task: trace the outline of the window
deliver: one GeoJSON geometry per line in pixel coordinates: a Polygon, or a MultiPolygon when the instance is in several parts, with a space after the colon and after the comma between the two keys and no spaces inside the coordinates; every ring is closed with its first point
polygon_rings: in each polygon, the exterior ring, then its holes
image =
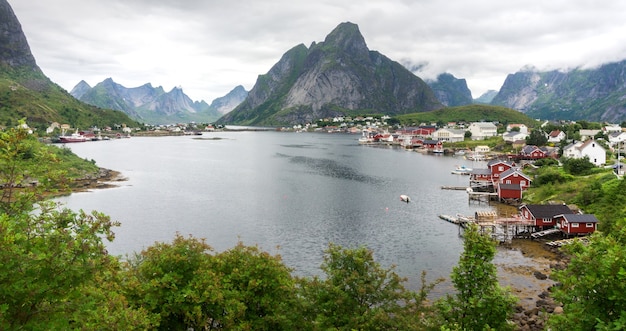
{"type": "Polygon", "coordinates": [[[503,166],[499,166],[498,169],[498,171],[504,171],[504,167],[503,166]]]}
{"type": "Polygon", "coordinates": [[[520,186],[526,186],[526,181],[525,180],[521,180],[520,182],[520,186]]]}
{"type": "Polygon", "coordinates": [[[578,228],[579,227],[579,223],[572,223],[571,226],[573,228],[578,228]]]}
{"type": "Polygon", "coordinates": [[[506,179],[505,184],[511,184],[511,180],[507,180],[506,179]]]}
{"type": "Polygon", "coordinates": [[[586,228],[593,228],[594,226],[594,224],[592,223],[586,223],[586,228]]]}

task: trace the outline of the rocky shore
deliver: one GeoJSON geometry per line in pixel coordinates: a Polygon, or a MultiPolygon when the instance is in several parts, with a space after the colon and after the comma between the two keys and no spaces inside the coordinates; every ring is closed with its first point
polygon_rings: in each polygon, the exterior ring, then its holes
{"type": "Polygon", "coordinates": [[[501,285],[509,287],[512,293],[519,298],[513,320],[517,326],[516,330],[544,330],[548,319],[551,314],[559,314],[563,312],[562,307],[551,298],[549,289],[557,283],[551,278],[552,271],[564,268],[568,259],[557,249],[546,245],[544,241],[518,239],[505,246],[501,246],[494,262],[498,269],[498,273],[501,285]]]}
{"type": "Polygon", "coordinates": [[[98,173],[86,176],[80,179],[73,182],[71,189],[72,192],[79,192],[88,190],[93,189],[98,189],[109,188],[118,186],[114,183],[128,180],[127,178],[122,176],[120,172],[104,168],[100,168],[98,173]]]}

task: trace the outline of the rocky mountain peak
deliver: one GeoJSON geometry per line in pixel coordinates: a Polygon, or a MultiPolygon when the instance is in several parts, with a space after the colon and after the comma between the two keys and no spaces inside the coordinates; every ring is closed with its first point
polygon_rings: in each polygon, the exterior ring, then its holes
{"type": "Polygon", "coordinates": [[[356,55],[367,56],[369,51],[364,38],[359,30],[358,25],[349,22],[345,22],[340,24],[332,31],[328,34],[323,43],[324,46],[329,47],[329,46],[343,51],[343,52],[356,55]]]}
{"type": "Polygon", "coordinates": [[[40,71],[32,54],[26,38],[23,32],[22,27],[7,0],[0,0],[0,64],[4,64],[13,67],[28,67],[40,71]]]}

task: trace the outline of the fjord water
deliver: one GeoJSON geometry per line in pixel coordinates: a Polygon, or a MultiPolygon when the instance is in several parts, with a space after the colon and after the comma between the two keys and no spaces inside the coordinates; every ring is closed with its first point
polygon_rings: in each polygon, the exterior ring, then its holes
{"type": "Polygon", "coordinates": [[[399,275],[409,278],[410,288],[417,288],[421,272],[426,269],[429,279],[447,277],[463,249],[456,226],[438,219],[439,214],[471,214],[475,211],[489,209],[487,205],[469,204],[466,191],[441,190],[442,185],[467,186],[469,177],[450,174],[451,170],[462,164],[472,167],[471,162],[458,157],[426,155],[397,148],[364,146],[358,144],[358,135],[338,134],[262,132],[217,132],[194,136],[164,137],[142,137],[66,145],[79,156],[94,161],[101,167],[119,171],[128,180],[118,183],[117,187],[74,194],[57,199],[72,210],[100,211],[123,224],[115,230],[117,238],[106,246],[112,255],[125,255],[140,251],[158,241],[169,243],[177,233],[205,239],[217,252],[229,249],[239,241],[282,256],[284,262],[299,275],[318,275],[324,249],[332,242],[346,247],[365,246],[373,250],[375,259],[386,267],[396,264],[399,275]],[[408,194],[412,199],[410,203],[399,201],[400,194],[408,194]]]}

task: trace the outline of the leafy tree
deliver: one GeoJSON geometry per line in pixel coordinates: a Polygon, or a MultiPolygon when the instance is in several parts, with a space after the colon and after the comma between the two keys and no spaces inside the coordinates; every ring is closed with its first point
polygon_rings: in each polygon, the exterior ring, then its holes
{"type": "Polygon", "coordinates": [[[42,202],[37,213],[26,213],[10,215],[5,213],[0,215],[0,285],[0,326],[11,329],[19,328],[34,329],[42,328],[63,329],[67,328],[70,322],[68,316],[84,309],[76,299],[81,297],[81,288],[94,280],[95,275],[108,269],[113,260],[106,252],[102,237],[112,241],[114,235],[111,228],[117,224],[104,215],[95,212],[90,215],[83,212],[76,213],[66,209],[58,210],[52,202],[42,202]]]}
{"type": "Polygon", "coordinates": [[[172,243],[156,243],[131,259],[127,265],[129,277],[124,286],[133,307],[143,308],[157,316],[160,330],[196,328],[200,329],[213,326],[220,323],[214,321],[216,316],[221,316],[223,299],[219,280],[212,267],[211,247],[202,240],[177,235],[172,243]]]}
{"type": "Polygon", "coordinates": [[[38,202],[53,185],[59,185],[65,171],[59,170],[64,166],[54,153],[24,129],[23,122],[16,128],[11,128],[0,133],[0,179],[2,183],[2,200],[0,204],[0,285],[0,329],[77,329],[91,330],[105,327],[109,329],[145,329],[152,324],[145,311],[129,309],[124,297],[114,286],[113,276],[119,271],[117,260],[107,254],[103,241],[115,238],[111,229],[119,224],[106,216],[96,212],[89,214],[62,208],[49,201],[38,202]],[[25,186],[32,181],[40,183],[34,187],[25,186]]]}
{"type": "Polygon", "coordinates": [[[406,280],[398,276],[392,269],[385,269],[375,262],[371,251],[363,247],[351,249],[344,249],[336,245],[331,244],[326,251],[323,263],[321,267],[327,278],[323,280],[317,277],[309,280],[303,280],[302,290],[305,301],[308,305],[305,309],[308,323],[312,324],[314,330],[400,330],[419,329],[420,321],[423,321],[427,310],[424,304],[427,296],[434,284],[426,285],[424,274],[422,278],[422,290],[417,294],[406,290],[402,284],[406,280]]]}
{"type": "Polygon", "coordinates": [[[258,247],[248,246],[238,243],[235,247],[217,255],[215,261],[215,270],[219,277],[225,304],[224,308],[223,323],[224,328],[230,330],[290,330],[299,329],[301,324],[299,309],[301,305],[296,296],[295,287],[295,280],[291,275],[291,270],[284,265],[279,256],[272,256],[266,252],[262,252],[258,247]]]}
{"type": "Polygon", "coordinates": [[[623,294],[626,290],[626,219],[620,219],[610,233],[597,233],[593,235],[587,245],[579,241],[562,248],[572,257],[566,269],[554,272],[553,276],[559,283],[553,293],[554,298],[563,303],[564,314],[552,314],[548,322],[552,330],[622,330],[626,328],[626,298],[623,294]]]}
{"type": "Polygon", "coordinates": [[[297,327],[291,321],[297,317],[296,311],[295,282],[290,274],[290,270],[277,258],[260,251],[255,247],[246,247],[240,243],[234,248],[219,254],[213,254],[211,248],[202,240],[191,237],[187,238],[177,235],[171,244],[165,243],[157,243],[142,252],[128,264],[129,271],[133,276],[127,283],[128,295],[134,307],[142,307],[158,316],[160,330],[201,329],[257,330],[290,330],[297,327]]]}
{"type": "Polygon", "coordinates": [[[548,140],[544,132],[540,129],[535,129],[531,131],[529,135],[526,139],[526,144],[529,145],[541,146],[545,146],[548,140]]]}
{"type": "Polygon", "coordinates": [[[51,165],[58,164],[58,159],[43,146],[24,126],[24,120],[16,127],[0,132],[0,182],[2,194],[0,201],[0,212],[7,213],[13,215],[19,212],[30,212],[35,202],[41,199],[43,192],[51,190],[53,186],[58,185],[62,172],[51,165]]]}
{"type": "Polygon", "coordinates": [[[445,327],[462,330],[482,330],[492,328],[496,330],[512,330],[513,326],[508,320],[512,315],[514,306],[517,299],[506,290],[500,287],[498,283],[496,267],[491,263],[496,253],[495,242],[487,236],[480,233],[477,225],[471,224],[465,229],[464,242],[464,251],[461,256],[458,265],[453,269],[451,277],[457,293],[453,295],[448,295],[436,303],[445,327]]]}
{"type": "Polygon", "coordinates": [[[595,165],[588,160],[590,159],[586,156],[583,158],[567,158],[562,161],[564,170],[570,174],[575,175],[584,175],[589,174],[591,170],[595,168],[595,165]]]}

